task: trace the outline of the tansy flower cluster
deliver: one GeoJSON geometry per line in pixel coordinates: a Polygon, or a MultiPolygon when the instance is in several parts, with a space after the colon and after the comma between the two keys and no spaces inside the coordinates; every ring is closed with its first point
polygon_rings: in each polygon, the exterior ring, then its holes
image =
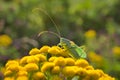
{"type": "Polygon", "coordinates": [[[96,37],[96,31],[94,30],[87,30],[89,31],[85,32],[85,36],[88,40],[89,39],[96,37]]]}
{"type": "Polygon", "coordinates": [[[9,36],[4,34],[5,35],[0,35],[0,46],[4,46],[5,47],[9,46],[12,42],[12,40],[9,36]]]}
{"type": "Polygon", "coordinates": [[[100,67],[104,66],[104,58],[96,53],[92,51],[91,50],[88,54],[88,57],[89,61],[93,63],[94,66],[95,64],[95,66],[100,68],[100,67]]]}
{"type": "Polygon", "coordinates": [[[112,53],[116,56],[120,56],[120,46],[116,46],[112,48],[112,53]]]}
{"type": "Polygon", "coordinates": [[[116,80],[112,77],[111,77],[103,72],[103,71],[99,69],[95,69],[90,65],[89,64],[85,59],[75,59],[69,56],[69,51],[66,50],[57,46],[53,46],[51,47],[47,46],[43,46],[43,47],[39,49],[35,48],[31,49],[28,56],[25,56],[20,59],[14,60],[10,60],[6,63],[5,68],[4,76],[4,80],[116,80]]]}

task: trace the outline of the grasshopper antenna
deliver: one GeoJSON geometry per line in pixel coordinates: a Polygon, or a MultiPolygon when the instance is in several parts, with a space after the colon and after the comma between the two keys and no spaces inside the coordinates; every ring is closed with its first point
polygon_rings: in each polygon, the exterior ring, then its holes
{"type": "Polygon", "coordinates": [[[56,33],[49,31],[43,31],[39,33],[38,36],[38,37],[45,33],[49,33],[53,34],[58,37],[60,38],[60,36],[56,33]]]}
{"type": "MultiPolygon", "coordinates": [[[[42,12],[49,17],[49,18],[55,26],[56,29],[58,33],[60,35],[60,32],[57,25],[48,13],[44,10],[40,8],[35,8],[37,9],[33,9],[32,12],[37,11],[41,11],[42,12]]],[[[50,31],[46,32],[48,31],[46,31],[42,32],[41,33],[41,34],[44,33],[48,32],[47,33],[50,31]]],[[[57,33],[50,32],[50,33],[55,34],[57,33]]],[[[58,36],[58,35],[57,34],[57,36],[58,36]]],[[[59,36],[59,37],[60,37],[60,36],[59,36]]]]}

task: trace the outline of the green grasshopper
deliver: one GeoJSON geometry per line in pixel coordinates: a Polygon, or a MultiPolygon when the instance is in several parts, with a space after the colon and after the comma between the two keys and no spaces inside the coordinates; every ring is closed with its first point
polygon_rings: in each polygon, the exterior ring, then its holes
{"type": "Polygon", "coordinates": [[[80,47],[77,45],[72,41],[68,39],[64,38],[53,32],[49,31],[44,31],[40,33],[39,32],[39,36],[44,33],[50,33],[54,34],[60,38],[60,42],[58,43],[58,47],[59,46],[69,51],[71,53],[69,55],[72,57],[77,59],[82,58],[86,58],[86,54],[82,47],[80,47]]]}
{"type": "Polygon", "coordinates": [[[72,57],[77,59],[82,58],[86,58],[86,54],[82,48],[77,45],[72,41],[68,40],[70,39],[62,38],[61,36],[60,41],[61,42],[57,45],[61,46],[66,49],[70,52],[70,56],[72,56],[72,57]]]}
{"type": "Polygon", "coordinates": [[[53,20],[49,15],[47,12],[44,11],[45,10],[39,9],[40,11],[44,12],[44,14],[46,14],[50,19],[53,23],[55,26],[58,33],[58,34],[50,31],[44,31],[38,34],[39,37],[42,34],[46,32],[48,33],[51,33],[54,34],[60,38],[60,42],[58,43],[58,46],[62,47],[63,48],[69,51],[71,53],[69,54],[72,57],[77,59],[79,59],[79,58],[86,58],[86,54],[85,51],[80,47],[77,45],[72,41],[68,39],[64,38],[60,36],[60,33],[56,24],[53,20]],[[59,34],[59,35],[58,35],[59,34]]]}

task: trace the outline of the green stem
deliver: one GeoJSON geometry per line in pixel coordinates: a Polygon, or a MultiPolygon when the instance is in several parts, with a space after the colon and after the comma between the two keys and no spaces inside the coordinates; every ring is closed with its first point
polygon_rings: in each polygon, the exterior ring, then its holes
{"type": "Polygon", "coordinates": [[[46,78],[47,80],[51,80],[52,75],[51,75],[50,71],[48,71],[44,74],[46,74],[46,78]]]}
{"type": "Polygon", "coordinates": [[[29,75],[29,80],[33,80],[32,79],[33,72],[30,72],[29,75]]]}

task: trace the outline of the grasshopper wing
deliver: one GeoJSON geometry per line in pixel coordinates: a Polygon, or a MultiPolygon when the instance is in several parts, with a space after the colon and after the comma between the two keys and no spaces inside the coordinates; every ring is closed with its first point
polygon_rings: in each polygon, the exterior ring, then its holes
{"type": "Polygon", "coordinates": [[[70,55],[75,58],[77,59],[82,58],[86,58],[86,54],[84,50],[80,47],[76,45],[72,46],[69,50],[71,53],[70,55]]]}
{"type": "Polygon", "coordinates": [[[86,54],[84,50],[79,47],[76,47],[75,50],[79,55],[81,58],[86,58],[86,54]]]}

